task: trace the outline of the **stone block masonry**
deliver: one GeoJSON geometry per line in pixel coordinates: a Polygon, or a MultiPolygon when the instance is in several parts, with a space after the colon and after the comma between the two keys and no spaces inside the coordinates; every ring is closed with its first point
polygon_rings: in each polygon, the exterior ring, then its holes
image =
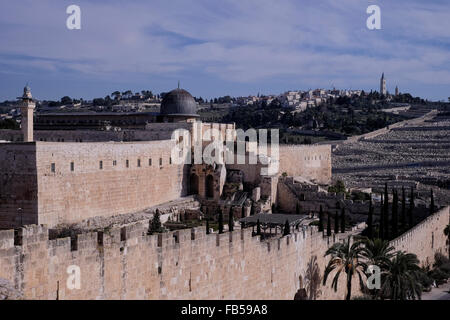
{"type": "Polygon", "coordinates": [[[432,266],[434,259],[434,255],[438,252],[448,256],[447,236],[443,232],[446,225],[450,224],[450,216],[449,211],[450,207],[448,206],[440,210],[397,238],[391,241],[391,245],[394,246],[395,250],[400,250],[416,254],[419,260],[423,266],[432,266]]]}
{"type": "MultiPolygon", "coordinates": [[[[299,287],[299,280],[311,254],[321,255],[332,242],[312,229],[305,229],[283,238],[261,242],[259,237],[252,237],[250,229],[240,230],[230,233],[205,235],[204,228],[197,228],[147,236],[147,224],[138,223],[125,227],[78,235],[77,240],[68,238],[48,240],[48,229],[43,226],[34,225],[21,228],[15,235],[13,230],[0,231],[0,277],[9,281],[22,291],[26,299],[250,299],[292,299],[299,287]],[[67,268],[72,265],[80,266],[81,288],[70,290],[66,285],[68,277],[67,268]]],[[[338,294],[331,292],[326,297],[339,298],[338,294]]]]}
{"type": "Polygon", "coordinates": [[[26,144],[0,144],[1,164],[0,228],[9,228],[27,224],[45,224],[51,227],[63,223],[73,223],[96,216],[108,216],[139,211],[152,206],[177,199],[187,194],[188,166],[171,163],[171,140],[160,141],[119,143],[114,142],[94,143],[69,143],[37,142],[26,144]]]}
{"type": "MultiPolygon", "coordinates": [[[[299,287],[304,285],[309,261],[316,256],[321,276],[328,259],[323,255],[334,242],[347,236],[325,237],[314,227],[307,227],[282,238],[260,241],[259,236],[252,237],[250,229],[238,230],[231,233],[206,235],[203,227],[147,236],[147,223],[137,223],[126,227],[106,229],[102,232],[83,233],[75,239],[66,238],[49,240],[47,227],[40,225],[31,225],[16,230],[0,230],[0,278],[6,279],[22,292],[26,299],[260,299],[292,299],[299,287]],[[73,264],[80,267],[80,289],[69,289],[66,284],[69,276],[66,269],[73,264]]],[[[443,252],[447,249],[446,239],[440,235],[449,219],[449,207],[436,213],[407,233],[392,242],[396,249],[401,249],[417,254],[422,262],[427,260],[431,263],[435,252],[443,252]]],[[[331,288],[330,283],[320,287],[319,299],[343,299],[345,292],[345,277],[341,277],[336,293],[331,288]]],[[[354,295],[358,294],[357,284],[352,287],[354,295]]]]}
{"type": "Polygon", "coordinates": [[[309,180],[314,181],[320,184],[327,184],[331,182],[331,146],[329,145],[280,145],[279,150],[280,167],[279,170],[280,174],[285,173],[289,176],[300,176],[309,180]]]}

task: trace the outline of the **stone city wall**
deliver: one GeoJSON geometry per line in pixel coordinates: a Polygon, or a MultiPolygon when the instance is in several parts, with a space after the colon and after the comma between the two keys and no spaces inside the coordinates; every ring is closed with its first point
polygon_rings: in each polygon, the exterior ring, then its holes
{"type": "Polygon", "coordinates": [[[400,250],[416,254],[422,265],[432,265],[434,261],[434,256],[437,251],[445,255],[448,253],[447,238],[444,233],[444,227],[450,223],[450,216],[449,211],[450,207],[448,206],[440,210],[397,238],[391,241],[391,245],[397,250],[400,250]]]}
{"type": "Polygon", "coordinates": [[[124,143],[107,142],[103,143],[69,143],[37,142],[29,144],[0,144],[0,154],[4,160],[0,163],[2,184],[0,211],[2,218],[1,227],[13,227],[21,225],[19,218],[25,217],[24,224],[31,223],[47,224],[50,228],[61,223],[72,223],[96,216],[108,216],[139,211],[149,207],[182,197],[187,194],[188,166],[171,163],[171,141],[160,141],[124,143]],[[19,217],[19,207],[22,212],[19,217]]]}
{"type": "Polygon", "coordinates": [[[331,145],[315,145],[309,146],[299,145],[301,146],[293,145],[280,145],[279,150],[279,156],[280,162],[279,171],[281,174],[285,173],[289,176],[299,176],[323,184],[328,184],[331,180],[331,145]]]}
{"type": "Polygon", "coordinates": [[[61,223],[70,223],[96,216],[107,216],[138,211],[162,203],[179,198],[187,193],[187,179],[188,169],[187,165],[178,165],[171,162],[171,141],[162,141],[119,143],[37,143],[38,203],[39,223],[51,226],[61,223]],[[52,164],[56,169],[52,173],[52,164]]]}
{"type": "Polygon", "coordinates": [[[38,189],[36,161],[36,147],[34,143],[0,143],[0,228],[11,228],[17,225],[24,224],[34,224],[38,223],[36,214],[37,210],[37,193],[38,189]]]}
{"type": "MultiPolygon", "coordinates": [[[[252,238],[251,229],[238,230],[230,233],[206,235],[203,227],[147,236],[148,221],[124,227],[114,227],[103,231],[78,235],[76,239],[66,238],[49,240],[47,227],[33,225],[14,230],[0,231],[0,278],[6,279],[22,292],[26,299],[288,299],[292,299],[300,287],[308,287],[308,267],[315,259],[320,277],[329,258],[323,255],[331,245],[346,238],[349,234],[341,234],[325,237],[314,227],[305,227],[283,238],[261,241],[258,236],[252,238]],[[80,289],[70,289],[67,285],[69,275],[67,271],[69,266],[78,266],[80,270],[80,289]]],[[[441,234],[445,224],[449,222],[449,208],[447,207],[426,220],[407,233],[392,242],[396,249],[416,253],[421,261],[433,262],[434,253],[446,250],[446,243],[441,234]]],[[[343,299],[345,295],[345,277],[340,277],[337,293],[331,288],[329,279],[326,286],[318,285],[318,299],[343,299]]],[[[352,288],[353,297],[360,294],[356,278],[352,288]]]]}
{"type": "MultiPolygon", "coordinates": [[[[77,240],[68,238],[48,240],[48,230],[43,226],[26,226],[14,234],[14,230],[0,231],[0,277],[9,281],[22,291],[26,299],[287,299],[292,300],[301,283],[305,285],[306,269],[311,255],[317,255],[320,272],[323,272],[323,253],[334,242],[332,237],[324,237],[313,228],[304,229],[285,237],[261,242],[258,237],[252,237],[250,229],[240,230],[230,233],[206,235],[204,228],[176,231],[158,235],[146,235],[147,223],[139,223],[131,226],[78,235],[77,240]],[[71,290],[66,285],[68,277],[67,268],[73,265],[80,267],[80,288],[71,290]]],[[[336,294],[329,286],[319,286],[322,293],[319,298],[342,299],[346,290],[343,280],[336,294]]]]}

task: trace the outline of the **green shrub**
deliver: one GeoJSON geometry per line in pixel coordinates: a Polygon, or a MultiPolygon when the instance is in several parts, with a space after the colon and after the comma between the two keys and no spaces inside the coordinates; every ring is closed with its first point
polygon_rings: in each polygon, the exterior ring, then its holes
{"type": "Polygon", "coordinates": [[[450,262],[448,262],[443,264],[438,268],[442,271],[447,274],[448,277],[450,277],[450,262]]]}
{"type": "Polygon", "coordinates": [[[429,272],[429,276],[435,280],[438,285],[445,283],[448,277],[448,275],[444,272],[441,270],[437,268],[438,269],[433,269],[433,270],[429,272]]]}
{"type": "Polygon", "coordinates": [[[440,253],[436,253],[435,256],[435,261],[433,265],[433,267],[440,267],[441,265],[448,264],[450,262],[448,258],[442,254],[440,253]]]}
{"type": "Polygon", "coordinates": [[[418,272],[418,279],[424,289],[424,291],[428,291],[431,287],[434,281],[434,279],[432,278],[424,272],[420,272],[419,274],[418,272]]]}

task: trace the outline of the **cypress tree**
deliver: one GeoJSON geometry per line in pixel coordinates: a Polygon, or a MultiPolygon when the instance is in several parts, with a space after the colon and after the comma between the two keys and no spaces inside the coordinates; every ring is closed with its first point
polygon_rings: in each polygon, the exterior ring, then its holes
{"type": "Polygon", "coordinates": [[[393,195],[392,214],[392,234],[393,238],[397,237],[398,233],[398,195],[396,190],[393,190],[393,195]]]}
{"type": "Polygon", "coordinates": [[[368,232],[367,230],[368,237],[369,239],[373,239],[373,211],[372,200],[372,196],[370,196],[369,209],[367,224],[368,226],[368,232]]]}
{"type": "Polygon", "coordinates": [[[283,236],[289,235],[290,233],[290,226],[288,220],[286,220],[284,228],[283,236]]]}
{"type": "Polygon", "coordinates": [[[228,221],[229,226],[229,230],[231,233],[234,229],[234,222],[233,213],[231,209],[230,208],[229,217],[229,223],[228,221]]]}
{"type": "Polygon", "coordinates": [[[341,211],[341,220],[340,225],[342,234],[343,232],[344,234],[346,230],[345,219],[345,208],[343,207],[341,211]]]}
{"type": "Polygon", "coordinates": [[[389,201],[388,201],[389,199],[387,183],[385,183],[384,198],[384,204],[385,212],[388,212],[389,205],[389,201]]]}
{"type": "Polygon", "coordinates": [[[209,219],[206,219],[206,234],[210,234],[209,219]]]}
{"type": "Polygon", "coordinates": [[[384,220],[385,216],[384,211],[384,198],[383,194],[381,194],[380,211],[380,216],[379,233],[379,238],[384,240],[385,239],[384,234],[384,220]]]}
{"type": "Polygon", "coordinates": [[[435,203],[434,205],[434,200],[433,189],[431,189],[431,193],[430,206],[430,210],[429,214],[430,216],[434,213],[435,203]]]}
{"type": "Polygon", "coordinates": [[[401,226],[402,230],[405,230],[406,228],[406,201],[405,190],[403,186],[402,187],[402,201],[401,222],[401,226]]]}
{"type": "Polygon", "coordinates": [[[157,208],[152,219],[149,224],[149,228],[148,233],[151,234],[159,232],[161,232],[162,227],[160,219],[160,212],[157,208]]]}
{"type": "Polygon", "coordinates": [[[224,227],[223,222],[223,214],[221,209],[219,207],[218,223],[219,234],[222,234],[223,232],[224,227]]]}
{"type": "Polygon", "coordinates": [[[261,235],[261,228],[259,218],[257,221],[257,230],[256,235],[261,235]]]}
{"type": "Polygon", "coordinates": [[[385,183],[385,188],[384,207],[384,238],[385,240],[389,240],[389,198],[387,186],[387,183],[385,183]]]}
{"type": "Polygon", "coordinates": [[[327,236],[331,236],[331,216],[328,212],[327,215],[328,215],[327,228],[327,236]]]}
{"type": "Polygon", "coordinates": [[[319,216],[319,224],[318,229],[319,227],[319,232],[323,232],[324,229],[323,224],[323,212],[322,205],[320,205],[319,216]]]}
{"type": "Polygon", "coordinates": [[[411,187],[410,196],[410,204],[408,212],[409,227],[411,228],[413,225],[414,221],[413,217],[414,203],[414,196],[413,187],[411,187]]]}
{"type": "Polygon", "coordinates": [[[338,211],[336,211],[334,221],[334,231],[336,234],[339,233],[339,220],[338,211]]]}

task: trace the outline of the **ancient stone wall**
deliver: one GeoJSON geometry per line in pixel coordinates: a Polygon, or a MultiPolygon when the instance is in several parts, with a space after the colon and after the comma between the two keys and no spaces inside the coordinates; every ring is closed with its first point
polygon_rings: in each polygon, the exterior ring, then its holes
{"type": "MultiPolygon", "coordinates": [[[[323,273],[323,252],[333,243],[333,239],[324,237],[312,228],[298,231],[294,234],[282,238],[260,242],[259,237],[252,237],[249,229],[229,233],[205,235],[204,228],[177,231],[158,235],[146,235],[147,224],[143,223],[116,229],[107,230],[103,233],[90,233],[79,235],[75,241],[68,238],[48,240],[48,230],[42,226],[28,226],[19,230],[15,237],[13,230],[0,231],[0,277],[8,280],[21,290],[27,299],[248,299],[293,299],[301,280],[305,285],[306,270],[310,255],[317,255],[318,263],[323,273]],[[80,289],[69,289],[66,285],[69,275],[66,269],[71,266],[80,266],[80,289]]],[[[337,294],[328,287],[321,287],[323,298],[343,298],[345,286],[341,282],[337,294]]]]}
{"type": "MultiPolygon", "coordinates": [[[[68,238],[48,240],[48,230],[42,226],[28,226],[19,229],[17,233],[12,230],[0,231],[0,278],[6,279],[22,292],[26,299],[292,299],[300,286],[309,288],[308,276],[315,261],[320,277],[329,258],[323,255],[331,245],[346,238],[348,234],[341,234],[325,237],[314,227],[306,227],[280,239],[260,241],[259,236],[252,238],[251,229],[238,230],[231,233],[206,235],[203,227],[147,236],[147,221],[120,228],[113,228],[98,232],[81,234],[75,239],[68,238]],[[71,265],[80,268],[80,289],[70,289],[67,285],[71,265]]],[[[441,235],[444,225],[449,222],[449,209],[445,208],[423,222],[404,235],[391,242],[396,248],[416,253],[422,262],[432,258],[435,253],[446,249],[445,239],[441,235]]],[[[318,285],[319,299],[343,299],[345,295],[345,277],[341,277],[336,293],[331,288],[329,279],[326,286],[318,285]]],[[[354,296],[359,294],[356,278],[352,290],[354,296]]]]}
{"type": "Polygon", "coordinates": [[[0,143],[0,228],[11,228],[19,224],[33,224],[38,223],[37,216],[37,195],[38,191],[37,184],[36,155],[36,147],[34,143],[0,143]]]}
{"type": "Polygon", "coordinates": [[[39,223],[51,226],[61,223],[68,223],[77,222],[90,217],[99,216],[108,216],[142,210],[148,207],[176,199],[187,194],[187,181],[188,169],[187,165],[177,165],[171,161],[171,141],[161,141],[120,143],[58,143],[36,142],[36,149],[38,184],[38,201],[39,223]]]}
{"type": "Polygon", "coordinates": [[[416,254],[422,265],[432,265],[434,261],[434,256],[437,251],[445,255],[448,253],[447,238],[444,234],[444,227],[450,223],[450,215],[449,211],[450,207],[445,207],[423,221],[408,231],[392,241],[390,242],[396,249],[416,254]]]}
{"type": "Polygon", "coordinates": [[[47,224],[50,228],[61,223],[74,223],[90,217],[115,215],[134,212],[187,195],[188,166],[183,164],[178,165],[171,161],[171,140],[160,141],[123,143],[108,142],[102,143],[69,143],[37,142],[28,144],[0,143],[0,177],[1,181],[0,192],[0,227],[8,228],[31,223],[47,224]]]}
{"type": "Polygon", "coordinates": [[[280,145],[279,150],[280,167],[279,170],[280,174],[285,173],[289,176],[300,176],[319,183],[328,184],[331,180],[331,145],[314,145],[310,146],[298,145],[280,145]]]}

